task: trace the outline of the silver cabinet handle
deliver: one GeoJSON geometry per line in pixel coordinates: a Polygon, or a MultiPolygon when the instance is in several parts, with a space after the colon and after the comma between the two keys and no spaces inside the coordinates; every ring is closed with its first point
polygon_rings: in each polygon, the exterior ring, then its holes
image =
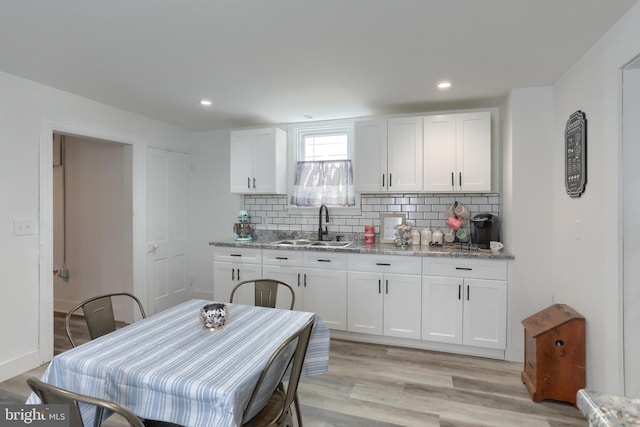
{"type": "Polygon", "coordinates": [[[384,189],[385,185],[385,174],[382,174],[382,186],[384,189]]]}
{"type": "Polygon", "coordinates": [[[235,279],[235,269],[232,269],[232,281],[236,280],[235,279]]]}
{"type": "Polygon", "coordinates": [[[304,277],[304,287],[308,286],[307,285],[307,275],[305,272],[304,277]]]}
{"type": "Polygon", "coordinates": [[[301,284],[301,282],[300,273],[298,273],[297,276],[297,284],[299,288],[301,284]]]}
{"type": "Polygon", "coordinates": [[[463,285],[459,284],[459,288],[458,299],[461,300],[461,290],[462,286],[463,285]]]}
{"type": "Polygon", "coordinates": [[[451,172],[451,185],[453,189],[454,186],[454,172],[451,172]]]}
{"type": "Polygon", "coordinates": [[[247,177],[247,188],[249,189],[251,188],[250,181],[250,177],[247,177]]]}
{"type": "Polygon", "coordinates": [[[389,176],[389,187],[393,186],[392,185],[392,173],[390,173],[389,176]]]}
{"type": "Polygon", "coordinates": [[[386,294],[390,293],[388,292],[389,288],[388,280],[386,280],[386,294]]]}
{"type": "Polygon", "coordinates": [[[381,279],[378,280],[379,290],[379,294],[381,294],[381,279]]]}
{"type": "Polygon", "coordinates": [[[256,187],[256,179],[257,178],[253,177],[253,189],[257,188],[256,187]]]}
{"type": "Polygon", "coordinates": [[[471,286],[467,285],[467,301],[471,300],[470,299],[470,287],[471,286]]]}
{"type": "Polygon", "coordinates": [[[459,185],[461,188],[462,184],[461,171],[460,173],[459,171],[459,185]]]}

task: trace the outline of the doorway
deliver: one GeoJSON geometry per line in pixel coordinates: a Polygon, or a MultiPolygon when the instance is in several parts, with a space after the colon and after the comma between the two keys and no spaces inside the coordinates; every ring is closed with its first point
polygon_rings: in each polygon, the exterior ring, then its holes
{"type": "Polygon", "coordinates": [[[637,326],[640,322],[640,246],[640,198],[637,190],[640,186],[640,169],[636,166],[640,160],[640,123],[638,119],[640,115],[640,57],[636,59],[622,69],[622,198],[622,254],[623,270],[623,347],[625,396],[640,397],[640,342],[640,331],[637,326]]]}
{"type": "MultiPolygon", "coordinates": [[[[66,312],[83,300],[96,295],[114,292],[133,292],[133,236],[132,199],[132,149],[130,145],[78,136],[53,133],[53,218],[54,312],[66,312]]],[[[114,309],[117,319],[132,322],[132,313],[126,307],[115,305],[114,309]]]]}

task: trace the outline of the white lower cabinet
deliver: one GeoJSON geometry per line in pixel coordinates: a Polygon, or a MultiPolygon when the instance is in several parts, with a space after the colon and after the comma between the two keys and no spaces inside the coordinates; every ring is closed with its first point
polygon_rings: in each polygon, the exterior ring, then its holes
{"type": "Polygon", "coordinates": [[[281,280],[293,287],[295,292],[295,309],[315,313],[319,315],[330,329],[346,331],[346,258],[346,254],[315,251],[292,251],[264,250],[263,277],[281,280]]]}
{"type": "Polygon", "coordinates": [[[452,259],[443,260],[424,258],[423,263],[422,319],[422,340],[505,350],[506,346],[506,308],[507,302],[506,261],[494,260],[452,259]]]}
{"type": "MultiPolygon", "coordinates": [[[[260,249],[251,249],[235,248],[217,247],[214,251],[213,273],[214,281],[214,300],[221,302],[228,302],[233,288],[241,281],[260,278],[262,275],[261,256],[262,254],[260,249]]],[[[241,292],[237,297],[236,302],[248,304],[253,304],[253,295],[249,292],[241,292]]]]}
{"type": "Polygon", "coordinates": [[[410,257],[366,255],[351,255],[349,259],[349,269],[347,281],[347,331],[352,332],[415,339],[420,339],[421,295],[420,258],[410,257]]]}

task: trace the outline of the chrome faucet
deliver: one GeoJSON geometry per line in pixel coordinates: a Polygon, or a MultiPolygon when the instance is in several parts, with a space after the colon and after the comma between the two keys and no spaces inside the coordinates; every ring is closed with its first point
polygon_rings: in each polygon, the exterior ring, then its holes
{"type": "Polygon", "coordinates": [[[329,222],[329,214],[328,209],[326,205],[322,204],[320,207],[319,212],[319,220],[318,237],[318,241],[322,241],[323,239],[323,235],[328,235],[328,229],[326,223],[327,222],[329,222]],[[322,214],[323,208],[325,211],[325,228],[323,231],[322,226],[322,214]]]}

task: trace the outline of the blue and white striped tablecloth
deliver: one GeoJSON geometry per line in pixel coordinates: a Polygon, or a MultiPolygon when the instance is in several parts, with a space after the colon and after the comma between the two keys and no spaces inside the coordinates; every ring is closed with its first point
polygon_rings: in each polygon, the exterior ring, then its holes
{"type": "MultiPolygon", "coordinates": [[[[167,421],[190,427],[219,426],[234,426],[240,423],[244,409],[263,368],[271,355],[283,341],[303,326],[313,317],[315,321],[303,369],[303,376],[319,375],[328,372],[329,331],[319,317],[311,313],[231,304],[227,328],[217,331],[203,331],[198,317],[200,307],[210,302],[203,300],[191,300],[58,355],[53,358],[42,379],[46,382],[68,390],[116,402],[143,418],[167,421]]],[[[32,396],[27,403],[38,403],[32,396]]]]}

